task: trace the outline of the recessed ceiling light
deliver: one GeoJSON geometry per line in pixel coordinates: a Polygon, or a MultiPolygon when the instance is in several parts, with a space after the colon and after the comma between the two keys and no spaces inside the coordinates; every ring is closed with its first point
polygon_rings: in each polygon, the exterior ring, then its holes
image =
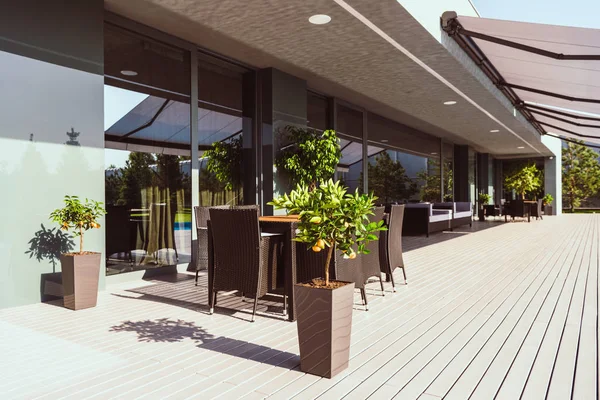
{"type": "Polygon", "coordinates": [[[494,129],[489,131],[492,133],[496,133],[500,131],[498,129],[494,129]]]}
{"type": "Polygon", "coordinates": [[[439,153],[435,152],[431,152],[432,155],[436,155],[439,153]]]}
{"type": "Polygon", "coordinates": [[[453,105],[457,103],[456,101],[446,101],[442,104],[447,105],[453,105]]]}
{"type": "Polygon", "coordinates": [[[526,147],[523,146],[519,146],[516,148],[520,149],[524,149],[526,147]]]}
{"type": "Polygon", "coordinates": [[[386,139],[382,139],[381,141],[382,143],[386,143],[389,141],[386,139]]]}
{"type": "Polygon", "coordinates": [[[316,25],[321,25],[329,23],[331,21],[331,17],[327,15],[321,14],[316,14],[318,15],[314,15],[309,18],[309,22],[316,25]]]}
{"type": "Polygon", "coordinates": [[[121,73],[122,75],[129,76],[136,76],[139,74],[135,71],[131,70],[122,70],[121,73]]]}
{"type": "Polygon", "coordinates": [[[555,157],[551,156],[549,158],[550,160],[554,160],[552,159],[555,157]]]}

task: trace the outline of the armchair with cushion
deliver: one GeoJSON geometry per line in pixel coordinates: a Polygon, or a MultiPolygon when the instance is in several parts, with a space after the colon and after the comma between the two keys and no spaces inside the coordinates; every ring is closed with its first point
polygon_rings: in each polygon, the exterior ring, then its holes
{"type": "Polygon", "coordinates": [[[428,237],[432,233],[451,229],[452,213],[452,209],[434,209],[432,203],[418,203],[405,205],[403,226],[402,235],[420,235],[424,234],[428,237]]]}
{"type": "Polygon", "coordinates": [[[468,224],[472,227],[472,215],[473,217],[472,207],[470,202],[445,202],[443,203],[434,203],[433,206],[434,211],[437,210],[451,210],[451,214],[452,216],[450,226],[451,229],[464,225],[468,224]]]}

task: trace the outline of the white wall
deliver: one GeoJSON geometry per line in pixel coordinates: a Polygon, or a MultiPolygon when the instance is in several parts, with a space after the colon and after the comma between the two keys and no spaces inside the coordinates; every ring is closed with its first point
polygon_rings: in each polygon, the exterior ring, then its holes
{"type": "Polygon", "coordinates": [[[446,11],[455,11],[458,15],[479,17],[479,15],[473,4],[468,0],[397,0],[431,35],[441,42],[440,16],[446,11]]]}
{"type": "Polygon", "coordinates": [[[556,216],[562,214],[562,141],[557,138],[545,135],[546,136],[542,136],[542,142],[548,149],[554,153],[554,157],[552,159],[548,158],[545,159],[545,169],[544,173],[545,179],[544,185],[546,193],[550,193],[554,197],[553,208],[553,212],[556,216]]]}
{"type": "MultiPolygon", "coordinates": [[[[46,279],[60,271],[60,263],[43,252],[48,246],[43,246],[40,259],[27,253],[37,232],[59,227],[48,219],[51,211],[62,206],[64,195],[75,195],[100,201],[104,199],[103,76],[0,51],[0,91],[3,100],[0,109],[0,235],[0,308],[39,302],[46,294],[46,279]],[[69,138],[65,133],[73,128],[80,133],[78,140],[81,146],[65,145],[69,138]]],[[[104,231],[94,230],[85,235],[85,250],[104,252],[104,231]]],[[[105,269],[101,268],[101,288],[105,269]]]]}

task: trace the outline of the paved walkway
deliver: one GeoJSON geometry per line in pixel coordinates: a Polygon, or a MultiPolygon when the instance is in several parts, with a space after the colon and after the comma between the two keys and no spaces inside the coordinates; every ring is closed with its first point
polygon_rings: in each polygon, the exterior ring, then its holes
{"type": "MultiPolygon", "coordinates": [[[[295,324],[280,320],[281,307],[276,298],[260,302],[260,314],[254,324],[248,322],[251,305],[234,295],[220,297],[216,315],[206,314],[206,289],[204,280],[197,288],[189,275],[115,287],[100,294],[97,308],[73,312],[50,303],[0,310],[0,398],[5,399],[110,399],[258,398],[397,399],[538,399],[598,399],[598,292],[600,216],[593,215],[567,215],[526,223],[477,223],[470,229],[405,240],[409,284],[381,297],[377,284],[369,285],[369,312],[364,311],[357,294],[354,314],[350,368],[330,381],[300,372],[295,324]]],[[[396,282],[403,282],[399,270],[396,282]]]]}

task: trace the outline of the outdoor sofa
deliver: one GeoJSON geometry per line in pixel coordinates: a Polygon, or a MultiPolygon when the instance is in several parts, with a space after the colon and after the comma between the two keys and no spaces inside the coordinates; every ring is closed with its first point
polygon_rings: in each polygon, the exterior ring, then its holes
{"type": "Polygon", "coordinates": [[[433,203],[410,203],[405,205],[403,227],[402,232],[403,236],[420,235],[424,234],[428,237],[431,232],[432,233],[451,229],[452,213],[452,209],[435,209],[433,203]]]}
{"type": "Polygon", "coordinates": [[[472,226],[472,217],[473,219],[472,204],[469,202],[446,202],[442,203],[433,203],[433,210],[451,210],[452,219],[451,220],[450,228],[453,229],[463,225],[468,225],[472,226]]]}

